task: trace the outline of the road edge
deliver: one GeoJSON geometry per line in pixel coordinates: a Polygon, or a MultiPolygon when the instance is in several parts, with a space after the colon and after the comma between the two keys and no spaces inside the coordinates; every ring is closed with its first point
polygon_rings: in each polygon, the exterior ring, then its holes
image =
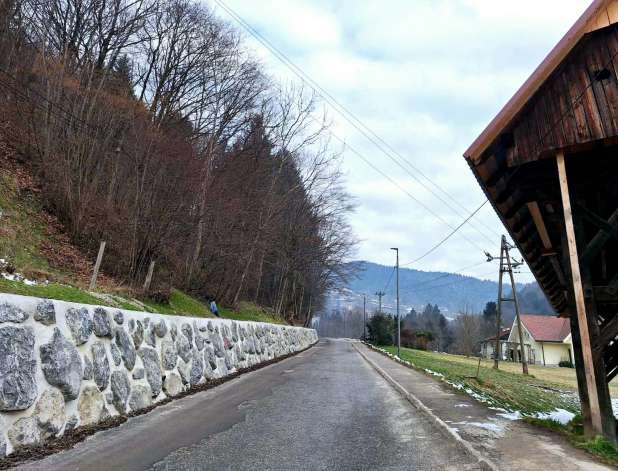
{"type": "Polygon", "coordinates": [[[492,471],[499,471],[500,469],[497,465],[477,451],[470,442],[462,438],[458,433],[435,414],[413,394],[408,391],[385,371],[366,355],[361,350],[355,342],[353,345],[355,349],[364,360],[410,403],[421,412],[444,434],[455,441],[463,451],[476,460],[483,470],[492,471]]]}

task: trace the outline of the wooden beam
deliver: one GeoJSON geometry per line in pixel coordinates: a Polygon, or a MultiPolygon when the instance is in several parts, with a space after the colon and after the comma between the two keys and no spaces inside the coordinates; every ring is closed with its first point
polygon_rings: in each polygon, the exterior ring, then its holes
{"type": "Polygon", "coordinates": [[[545,249],[549,252],[552,248],[552,244],[538,204],[536,201],[527,203],[527,205],[529,210],[542,242],[545,249]]]}
{"type": "Polygon", "coordinates": [[[557,163],[561,194],[563,206],[564,218],[572,277],[577,320],[581,342],[583,364],[586,380],[587,392],[590,408],[592,430],[594,434],[603,436],[603,426],[596,381],[596,376],[587,318],[585,301],[579,263],[571,203],[570,198],[564,153],[560,151],[557,155],[557,163]]]}
{"type": "Polygon", "coordinates": [[[618,335],[618,315],[616,315],[606,324],[602,327],[598,342],[594,349],[596,354],[602,354],[603,350],[608,346],[609,342],[615,339],[618,335]]]}
{"type": "Polygon", "coordinates": [[[618,240],[618,226],[616,223],[612,224],[589,209],[585,206],[581,204],[575,203],[578,211],[581,211],[581,215],[587,220],[593,224],[599,229],[604,232],[608,235],[618,240]]]}
{"type": "MultiPolygon", "coordinates": [[[[610,238],[612,236],[603,230],[600,230],[593,238],[588,244],[583,252],[581,257],[582,263],[587,263],[593,259],[601,250],[610,238]]],[[[607,222],[610,226],[614,227],[618,225],[618,208],[610,217],[607,222]]]]}

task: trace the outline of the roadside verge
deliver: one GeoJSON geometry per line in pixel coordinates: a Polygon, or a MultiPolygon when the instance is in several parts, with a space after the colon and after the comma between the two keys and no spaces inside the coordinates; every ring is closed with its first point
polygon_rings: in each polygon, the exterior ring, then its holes
{"type": "Polygon", "coordinates": [[[355,342],[354,347],[365,361],[370,365],[407,400],[416,408],[420,411],[443,433],[449,438],[454,440],[458,444],[462,450],[477,461],[482,470],[497,471],[501,469],[495,465],[492,461],[482,456],[480,452],[475,449],[472,444],[462,438],[455,429],[449,426],[403,386],[392,377],[382,368],[375,362],[368,357],[355,342]]]}
{"type": "Polygon", "coordinates": [[[456,441],[462,449],[476,460],[483,469],[521,470],[520,469],[603,470],[613,469],[598,462],[583,451],[573,447],[565,438],[552,432],[527,424],[518,416],[498,407],[490,407],[455,389],[436,378],[415,370],[390,358],[381,352],[357,342],[355,348],[364,360],[408,401],[433,423],[446,436],[456,441]]]}

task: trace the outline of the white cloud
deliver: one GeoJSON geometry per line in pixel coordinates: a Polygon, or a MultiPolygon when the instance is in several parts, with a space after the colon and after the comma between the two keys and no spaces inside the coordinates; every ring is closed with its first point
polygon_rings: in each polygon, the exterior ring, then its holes
{"type": "MultiPolygon", "coordinates": [[[[484,196],[462,157],[462,153],[589,4],[588,0],[414,0],[365,1],[351,0],[273,0],[269,1],[225,0],[229,5],[364,122],[469,211],[482,202],[484,196]]],[[[399,245],[403,260],[411,259],[426,251],[449,231],[447,227],[348,150],[343,165],[347,178],[347,188],[356,198],[359,207],[350,222],[361,241],[358,252],[360,258],[391,264],[393,256],[388,247],[399,245]]],[[[486,205],[475,220],[417,266],[422,269],[454,270],[483,260],[482,254],[466,238],[487,249],[497,249],[503,228],[490,206],[486,205]]],[[[463,210],[454,213],[338,115],[329,111],[334,120],[333,131],[445,220],[453,227],[459,224],[465,215],[463,210]]],[[[271,74],[284,80],[296,77],[255,41],[250,41],[271,74]]],[[[468,274],[487,275],[488,267],[480,265],[468,274]]]]}

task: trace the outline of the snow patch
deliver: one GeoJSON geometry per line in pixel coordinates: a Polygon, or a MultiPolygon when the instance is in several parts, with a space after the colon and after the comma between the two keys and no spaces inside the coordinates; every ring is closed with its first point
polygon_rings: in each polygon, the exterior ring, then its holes
{"type": "Polygon", "coordinates": [[[522,418],[522,414],[518,411],[514,411],[512,412],[508,412],[498,413],[497,415],[508,420],[515,421],[515,420],[519,420],[522,418]]]}
{"type": "Polygon", "coordinates": [[[504,426],[498,422],[493,421],[491,422],[468,422],[462,421],[464,422],[457,422],[453,425],[465,425],[472,426],[493,432],[497,434],[502,434],[504,431],[504,426]]]}
{"type": "Polygon", "coordinates": [[[559,408],[547,413],[537,413],[532,416],[541,419],[546,419],[553,420],[563,425],[568,424],[575,416],[575,414],[571,412],[564,409],[559,408]]]}

